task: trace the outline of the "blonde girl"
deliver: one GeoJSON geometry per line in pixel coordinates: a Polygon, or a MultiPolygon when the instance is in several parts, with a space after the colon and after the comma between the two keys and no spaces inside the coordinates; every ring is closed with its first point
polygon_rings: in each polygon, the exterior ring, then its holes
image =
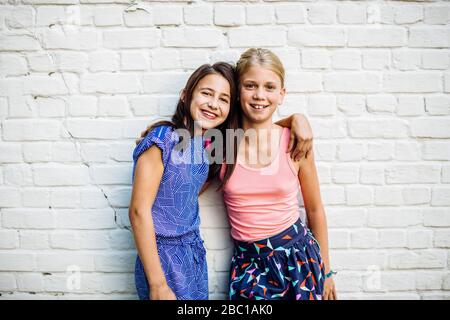
{"type": "Polygon", "coordinates": [[[298,300],[337,299],[328,249],[327,222],[321,199],[318,177],[313,152],[295,162],[284,152],[288,149],[290,130],[273,123],[272,116],[284,99],[286,91],[284,84],[285,71],[278,57],[269,50],[252,48],[242,54],[237,64],[239,99],[241,115],[239,122],[247,137],[252,136],[256,139],[243,139],[235,153],[235,164],[222,165],[221,176],[225,202],[235,246],[230,269],[229,296],[230,300],[249,299],[265,299],[270,300],[283,299],[298,300]],[[310,230],[300,218],[298,195],[301,190],[310,230]],[[262,155],[270,155],[268,161],[264,161],[262,155]]]}

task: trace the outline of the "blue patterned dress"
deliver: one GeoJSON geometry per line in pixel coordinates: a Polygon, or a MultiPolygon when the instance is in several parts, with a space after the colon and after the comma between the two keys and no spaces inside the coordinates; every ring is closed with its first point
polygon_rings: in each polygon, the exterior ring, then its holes
{"type": "MultiPolygon", "coordinates": [[[[205,152],[203,136],[196,136],[189,141],[183,151],[174,149],[180,140],[178,134],[172,127],[163,125],[155,128],[138,144],[133,153],[133,179],[138,158],[145,151],[154,145],[161,149],[164,168],[162,179],[151,211],[155,230],[158,252],[168,285],[172,289],[179,300],[208,299],[208,286],[206,254],[199,230],[200,221],[198,200],[199,192],[206,180],[208,173],[208,160],[205,152]]],[[[149,299],[149,287],[142,262],[137,255],[135,267],[135,281],[138,295],[141,300],[149,299]]]]}

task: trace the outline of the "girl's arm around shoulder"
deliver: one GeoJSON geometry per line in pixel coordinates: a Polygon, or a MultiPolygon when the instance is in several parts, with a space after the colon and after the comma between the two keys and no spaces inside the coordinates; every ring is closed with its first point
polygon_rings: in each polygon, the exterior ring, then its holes
{"type": "Polygon", "coordinates": [[[313,136],[312,130],[309,122],[306,116],[300,113],[296,113],[286,118],[284,118],[274,123],[281,126],[290,128],[291,135],[287,152],[290,152],[291,158],[295,161],[299,161],[306,153],[306,157],[308,157],[312,150],[313,136]]]}

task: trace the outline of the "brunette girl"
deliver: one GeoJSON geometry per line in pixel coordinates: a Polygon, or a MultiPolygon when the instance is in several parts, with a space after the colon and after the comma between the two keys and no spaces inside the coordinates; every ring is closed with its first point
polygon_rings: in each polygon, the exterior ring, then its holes
{"type": "Polygon", "coordinates": [[[206,129],[214,128],[225,129],[231,125],[227,120],[233,112],[233,104],[236,92],[233,67],[226,63],[220,62],[212,65],[206,64],[198,68],[190,77],[180,96],[175,114],[170,122],[161,122],[153,125],[146,136],[136,147],[133,153],[133,186],[129,214],[138,253],[135,268],[135,279],[137,291],[140,299],[208,299],[208,282],[206,256],[199,230],[200,220],[199,216],[198,195],[208,176],[209,168],[202,134],[206,129]],[[181,151],[175,148],[180,142],[180,128],[189,134],[181,151]]]}

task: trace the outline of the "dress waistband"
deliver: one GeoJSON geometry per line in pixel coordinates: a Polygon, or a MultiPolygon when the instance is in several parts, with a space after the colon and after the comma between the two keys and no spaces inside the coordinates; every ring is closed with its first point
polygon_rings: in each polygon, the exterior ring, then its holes
{"type": "Polygon", "coordinates": [[[189,232],[185,234],[177,236],[168,236],[156,235],[156,241],[157,243],[170,244],[190,244],[194,243],[199,242],[203,243],[203,239],[202,241],[200,234],[200,232],[198,229],[189,232]]]}
{"type": "Polygon", "coordinates": [[[192,253],[194,258],[197,263],[204,261],[206,257],[206,251],[204,247],[204,242],[201,238],[199,230],[195,230],[183,235],[174,237],[170,237],[157,235],[156,240],[157,245],[161,246],[168,245],[184,245],[192,247],[192,253]]]}

